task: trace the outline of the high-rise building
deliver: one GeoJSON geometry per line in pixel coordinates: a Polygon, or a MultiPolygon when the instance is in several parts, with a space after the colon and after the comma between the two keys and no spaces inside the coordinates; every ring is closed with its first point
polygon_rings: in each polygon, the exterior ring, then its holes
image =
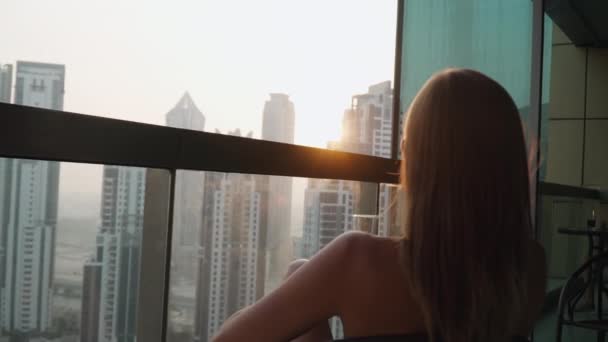
{"type": "MultiPolygon", "coordinates": [[[[202,209],[204,174],[200,172],[178,170],[176,175],[173,226],[173,243],[172,254],[173,266],[172,280],[178,281],[184,279],[190,282],[194,282],[198,267],[194,261],[198,252],[197,237],[202,224],[202,209]]],[[[200,131],[204,131],[205,117],[195,104],[187,91],[174,107],[166,115],[166,126],[200,131]]]]}
{"type": "Polygon", "coordinates": [[[342,137],[340,141],[340,149],[344,151],[372,155],[380,157],[390,158],[391,152],[392,118],[392,104],[393,98],[391,84],[390,80],[375,85],[369,86],[368,93],[352,96],[351,107],[345,111],[343,120],[342,137]]]}
{"type": "Polygon", "coordinates": [[[262,139],[267,140],[284,143],[288,143],[293,144],[295,131],[295,112],[294,105],[287,94],[275,93],[270,93],[270,100],[266,101],[264,107],[263,114],[262,135],[262,139]]]}
{"type": "MultiPolygon", "coordinates": [[[[342,137],[335,149],[387,158],[391,158],[391,151],[393,96],[390,81],[385,81],[368,87],[368,93],[353,96],[351,103],[351,108],[345,111],[343,123],[342,137]]],[[[383,185],[379,190],[379,216],[377,222],[378,235],[386,236],[396,229],[395,210],[390,210],[396,206],[395,195],[395,189],[383,185]]],[[[375,211],[375,186],[360,185],[361,195],[357,204],[359,213],[369,213],[375,211]]]]}
{"type": "MultiPolygon", "coordinates": [[[[0,158],[0,335],[17,336],[28,339],[49,330],[51,323],[52,296],[59,179],[59,163],[53,162],[0,158]]],[[[17,68],[15,94],[15,103],[23,105],[61,110],[63,105],[65,67],[61,65],[29,62],[17,62],[17,68]]]]}
{"type": "Polygon", "coordinates": [[[83,301],[97,303],[97,296],[99,304],[82,311],[81,321],[88,324],[87,328],[89,332],[98,331],[97,338],[88,342],[134,342],[136,338],[136,310],[139,281],[139,273],[143,223],[145,183],[145,169],[119,166],[104,166],[102,192],[101,225],[97,237],[97,246],[95,254],[84,267],[83,301]],[[100,283],[95,282],[97,277],[101,278],[100,283]],[[97,318],[97,326],[94,324],[97,318]]]}
{"type": "MultiPolygon", "coordinates": [[[[293,254],[291,240],[291,206],[293,181],[291,177],[274,176],[268,177],[268,223],[267,250],[265,291],[269,292],[278,286],[283,278],[293,254]]],[[[262,139],[278,142],[294,144],[295,114],[294,105],[287,94],[272,93],[269,100],[265,104],[263,114],[262,139]]]]}
{"type": "Polygon", "coordinates": [[[56,64],[17,61],[17,68],[14,101],[17,104],[59,110],[63,110],[65,75],[65,66],[56,64]]]}
{"type": "Polygon", "coordinates": [[[353,229],[353,216],[355,207],[353,190],[354,183],[349,181],[335,180],[328,180],[310,179],[305,190],[304,207],[304,220],[302,242],[302,257],[307,258],[311,257],[330,242],[336,237],[345,232],[353,229]]]}
{"type": "Polygon", "coordinates": [[[187,91],[184,94],[173,108],[166,115],[166,122],[167,126],[171,127],[195,130],[198,131],[203,131],[205,124],[205,117],[196,105],[187,91]]]}
{"type": "Polygon", "coordinates": [[[0,102],[11,103],[12,87],[13,66],[9,64],[4,65],[0,64],[0,102]]]}
{"type": "MultiPolygon", "coordinates": [[[[203,199],[203,223],[200,235],[199,267],[196,302],[195,341],[210,341],[226,318],[237,310],[253,303],[263,295],[264,288],[266,251],[265,247],[266,227],[267,178],[263,176],[206,172],[203,199]]],[[[237,129],[232,135],[241,135],[237,129]]]]}
{"type": "Polygon", "coordinates": [[[209,318],[208,327],[210,335],[214,334],[232,311],[246,306],[253,303],[256,298],[256,279],[257,255],[259,247],[260,195],[255,189],[255,182],[252,177],[234,174],[227,174],[220,182],[219,187],[213,194],[214,206],[212,231],[211,280],[209,288],[209,318]]]}

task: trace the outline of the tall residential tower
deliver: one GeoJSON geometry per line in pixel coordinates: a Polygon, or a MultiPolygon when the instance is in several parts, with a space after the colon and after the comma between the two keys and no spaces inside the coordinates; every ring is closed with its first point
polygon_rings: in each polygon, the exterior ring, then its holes
{"type": "Polygon", "coordinates": [[[140,168],[116,166],[104,166],[102,190],[101,224],[97,237],[97,247],[95,253],[85,265],[83,275],[83,301],[93,305],[82,311],[81,316],[82,328],[81,341],[94,342],[136,342],[136,310],[139,279],[140,259],[143,225],[145,183],[145,169],[140,168]]]}
{"type": "MultiPolygon", "coordinates": [[[[267,221],[267,183],[268,177],[262,176],[230,173],[206,172],[203,199],[203,223],[199,237],[200,241],[199,266],[196,300],[195,341],[209,342],[221,325],[229,316],[238,310],[253,303],[264,294],[266,255],[267,250],[265,246],[267,221]]],[[[240,132],[237,130],[228,134],[240,136],[240,132]]]]}
{"type": "Polygon", "coordinates": [[[13,70],[13,66],[9,64],[4,65],[0,64],[0,102],[9,103],[11,102],[12,92],[12,84],[13,70]]]}
{"type": "MultiPolygon", "coordinates": [[[[197,239],[202,223],[202,209],[204,172],[178,170],[176,175],[173,225],[174,229],[172,254],[173,264],[172,281],[180,281],[184,279],[190,283],[195,281],[198,267],[195,261],[198,253],[197,239]]],[[[166,126],[199,131],[204,131],[205,117],[195,104],[187,91],[174,107],[166,115],[166,126]]]]}
{"type": "MultiPolygon", "coordinates": [[[[54,162],[0,158],[0,335],[17,336],[36,336],[49,330],[51,323],[51,314],[59,179],[59,163],[54,162]]],[[[27,62],[17,62],[15,97],[16,104],[60,110],[63,110],[63,102],[65,69],[64,65],[27,62]]],[[[6,68],[4,76],[10,73],[10,68],[6,68]]]]}
{"type": "MultiPolygon", "coordinates": [[[[283,278],[293,254],[291,248],[291,206],[293,181],[291,177],[273,176],[266,176],[268,185],[268,233],[266,246],[267,250],[265,291],[269,292],[278,286],[283,278]]],[[[294,105],[287,94],[272,93],[269,100],[265,104],[263,114],[262,139],[276,142],[294,144],[295,114],[294,105]]]]}

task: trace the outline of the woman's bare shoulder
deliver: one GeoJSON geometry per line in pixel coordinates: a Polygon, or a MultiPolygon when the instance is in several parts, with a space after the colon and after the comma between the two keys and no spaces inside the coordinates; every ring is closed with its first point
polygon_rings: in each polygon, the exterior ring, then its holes
{"type": "Polygon", "coordinates": [[[342,250],[340,254],[343,262],[338,263],[347,269],[342,271],[354,271],[357,277],[361,277],[361,273],[369,273],[370,278],[378,272],[386,272],[385,268],[389,266],[393,270],[392,264],[398,265],[400,256],[399,250],[400,246],[400,240],[392,238],[383,237],[363,232],[355,231],[351,231],[341,235],[340,237],[336,238],[336,246],[342,250]],[[378,264],[378,260],[384,261],[378,264]]]}
{"type": "Polygon", "coordinates": [[[393,247],[398,246],[398,240],[391,238],[379,236],[364,232],[356,231],[350,231],[343,234],[335,240],[342,240],[342,244],[348,247],[348,251],[361,255],[368,253],[376,253],[394,249],[393,247]]]}

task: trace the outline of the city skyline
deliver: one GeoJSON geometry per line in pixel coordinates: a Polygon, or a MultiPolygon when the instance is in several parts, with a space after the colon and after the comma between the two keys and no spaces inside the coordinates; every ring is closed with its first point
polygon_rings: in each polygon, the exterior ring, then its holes
{"type": "MultiPolygon", "coordinates": [[[[225,318],[241,307],[251,304],[280,284],[289,262],[295,256],[293,236],[298,235],[296,225],[304,226],[300,250],[310,256],[338,235],[353,228],[353,213],[373,207],[373,203],[362,203],[361,198],[376,198],[363,185],[346,181],[310,180],[302,198],[292,191],[294,178],[202,172],[181,171],[176,182],[174,247],[171,279],[197,279],[196,286],[199,308],[195,310],[199,341],[204,341],[215,333],[225,318]],[[330,228],[320,221],[310,222],[310,205],[336,209],[336,203],[343,209],[325,212],[317,210],[318,216],[340,215],[344,224],[330,228]],[[292,199],[309,202],[307,208],[292,207],[292,199]],[[340,189],[337,198],[328,200],[327,194],[336,186],[340,189]],[[303,219],[299,222],[293,220],[293,213],[300,209],[303,219]],[[245,217],[234,208],[247,208],[245,217]],[[311,244],[311,229],[318,242],[311,244]],[[338,197],[346,202],[334,203],[338,197]],[[200,254],[202,262],[195,266],[200,254]],[[311,190],[317,194],[311,198],[311,190]]],[[[89,259],[82,261],[82,283],[80,337],[83,342],[109,342],[114,339],[130,342],[135,340],[135,318],[144,205],[145,169],[106,165],[99,183],[101,198],[95,248],[89,259]]],[[[327,146],[332,149],[383,156],[389,155],[392,100],[391,81],[386,81],[368,86],[368,92],[354,95],[342,118],[341,139],[327,142],[327,146]]],[[[295,106],[288,95],[283,93],[270,93],[262,113],[262,139],[285,143],[294,143],[296,115],[295,106]]],[[[65,77],[65,72],[57,78],[45,80],[17,77],[14,98],[25,104],[59,109],[63,105],[62,92],[58,87],[65,77]],[[26,84],[30,91],[24,91],[26,84]]],[[[189,92],[185,92],[177,103],[166,115],[166,126],[204,131],[206,118],[193,101],[189,92]]],[[[17,61],[17,75],[24,75],[23,70],[29,67],[39,76],[38,66],[50,64],[17,61]]],[[[335,335],[340,337],[341,325],[339,320],[331,320],[335,335]]],[[[58,163],[33,161],[41,165],[57,165],[57,180],[59,180],[58,163]]],[[[226,133],[241,136],[240,128],[226,133]]],[[[51,310],[47,307],[49,326],[51,321],[51,310]]],[[[52,303],[51,285],[48,302],[52,303]]],[[[10,64],[2,69],[11,71],[10,64]]],[[[252,138],[250,131],[246,136],[252,138]]]]}
{"type": "Polygon", "coordinates": [[[314,0],[305,2],[286,2],[278,0],[238,1],[240,11],[234,12],[234,2],[184,0],[177,5],[159,2],[109,0],[105,2],[85,5],[75,1],[61,0],[50,3],[27,0],[5,0],[0,18],[0,30],[20,34],[4,35],[1,62],[20,60],[40,60],[68,65],[65,111],[164,125],[164,109],[175,105],[175,99],[187,89],[202,111],[209,115],[206,127],[227,131],[239,127],[244,131],[253,131],[255,137],[261,137],[263,104],[269,93],[280,92],[288,94],[298,107],[299,116],[296,123],[295,144],[324,147],[327,141],[339,138],[342,112],[351,95],[364,91],[368,85],[393,77],[397,1],[314,0]],[[45,28],[44,36],[31,29],[32,23],[45,28]],[[315,25],[310,25],[310,18],[315,18],[315,25]],[[322,119],[327,125],[316,125],[322,119]],[[131,13],[139,13],[134,19],[131,13]]]}

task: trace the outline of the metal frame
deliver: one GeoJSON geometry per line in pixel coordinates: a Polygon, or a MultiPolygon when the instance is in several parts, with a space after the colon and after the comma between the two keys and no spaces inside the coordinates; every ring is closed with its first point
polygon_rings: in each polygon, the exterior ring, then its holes
{"type": "Polygon", "coordinates": [[[540,195],[549,196],[553,196],[573,198],[578,198],[596,200],[601,200],[602,196],[601,192],[599,190],[587,188],[573,186],[554,183],[543,182],[539,182],[538,186],[540,195]]]}
{"type": "Polygon", "coordinates": [[[173,128],[16,105],[0,103],[0,156],[15,158],[38,159],[83,163],[106,164],[153,168],[209,171],[336,179],[384,183],[397,183],[398,162],[384,158],[225,135],[173,128]]]}
{"type": "MultiPolygon", "coordinates": [[[[531,72],[530,99],[530,132],[534,132],[535,136],[531,136],[529,142],[535,149],[529,152],[534,154],[533,159],[538,166],[541,161],[540,149],[541,145],[540,138],[541,140],[542,94],[543,69],[544,27],[544,5],[545,0],[532,0],[533,9],[532,14],[532,49],[531,72]]],[[[535,215],[534,222],[534,234],[535,240],[538,236],[537,227],[540,227],[540,219],[541,215],[538,203],[541,189],[539,185],[540,175],[540,167],[536,167],[536,170],[531,178],[531,182],[535,188],[531,198],[532,207],[532,211],[535,215]]]]}
{"type": "Polygon", "coordinates": [[[167,230],[165,251],[164,276],[164,286],[162,296],[163,303],[162,308],[162,316],[161,333],[162,339],[164,342],[167,338],[169,320],[169,316],[170,286],[171,274],[171,265],[173,241],[174,215],[174,208],[176,185],[176,170],[174,169],[170,171],[170,179],[169,200],[167,230]]]}
{"type": "Polygon", "coordinates": [[[166,341],[169,321],[170,272],[176,171],[180,169],[188,170],[350,180],[377,183],[377,197],[379,193],[379,183],[398,183],[398,162],[390,159],[239,137],[173,128],[16,105],[0,103],[0,157],[35,159],[70,162],[118,165],[149,168],[146,184],[146,204],[152,207],[144,213],[145,218],[140,269],[140,290],[138,296],[137,321],[137,334],[140,339],[155,342],[166,341]]]}
{"type": "Polygon", "coordinates": [[[145,205],[144,216],[144,230],[142,238],[141,260],[139,269],[140,285],[138,292],[137,323],[136,334],[139,341],[164,341],[166,335],[168,312],[166,305],[169,299],[168,277],[170,272],[170,268],[166,261],[170,259],[170,236],[172,229],[172,198],[174,190],[174,182],[170,171],[158,169],[148,169],[146,173],[145,205]]]}
{"type": "Polygon", "coordinates": [[[401,125],[400,126],[401,110],[401,84],[403,40],[403,33],[405,0],[398,0],[397,13],[397,27],[395,49],[394,76],[393,101],[392,126],[391,147],[391,159],[398,160],[400,151],[400,141],[399,141],[401,125]]]}

